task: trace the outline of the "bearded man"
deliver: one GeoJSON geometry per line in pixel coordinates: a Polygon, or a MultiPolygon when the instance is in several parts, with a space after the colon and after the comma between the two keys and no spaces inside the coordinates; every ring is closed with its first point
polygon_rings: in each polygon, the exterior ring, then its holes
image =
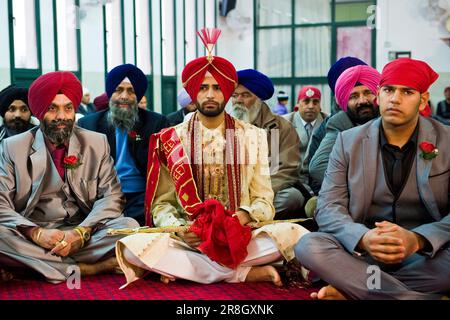
{"type": "MultiPolygon", "coordinates": [[[[28,98],[31,111],[41,122],[41,126],[4,140],[0,154],[0,266],[10,272],[29,273],[31,269],[44,276],[49,282],[56,283],[64,281],[74,272],[78,272],[82,275],[91,275],[107,271],[113,271],[118,266],[114,254],[114,244],[120,237],[106,237],[106,228],[134,227],[138,226],[137,221],[121,216],[125,201],[109,152],[109,146],[105,136],[75,126],[75,113],[82,96],[82,88],[78,79],[71,72],[51,72],[40,77],[31,85],[28,98]]],[[[2,279],[7,278],[2,270],[2,279]]]]}
{"type": "Polygon", "coordinates": [[[106,92],[109,98],[109,109],[87,116],[79,120],[79,126],[84,128],[102,133],[107,136],[115,166],[126,200],[124,215],[136,219],[142,226],[145,222],[144,213],[144,202],[146,178],[148,149],[150,136],[169,126],[168,122],[165,116],[138,107],[139,102],[145,94],[148,84],[145,74],[136,66],[129,64],[125,64],[116,67],[109,72],[106,81],[106,92]]]}
{"type": "Polygon", "coordinates": [[[26,131],[32,128],[35,125],[30,122],[32,114],[28,106],[28,89],[12,85],[11,85],[0,92],[0,116],[4,118],[4,123],[0,128],[0,141],[7,138],[26,131]]]}
{"type": "Polygon", "coordinates": [[[275,213],[276,219],[285,219],[299,217],[303,212],[303,207],[305,203],[311,196],[304,185],[300,181],[300,140],[295,129],[291,123],[282,117],[273,113],[264,101],[270,99],[274,92],[274,87],[271,80],[267,76],[256,70],[250,69],[238,71],[238,85],[232,96],[233,111],[232,115],[238,119],[251,124],[266,131],[269,149],[269,154],[271,174],[271,183],[275,195],[274,199],[275,213]]]}
{"type": "Polygon", "coordinates": [[[362,125],[379,116],[379,108],[375,101],[378,84],[381,76],[379,72],[375,69],[366,65],[358,65],[347,69],[339,76],[335,86],[335,95],[336,101],[341,110],[330,118],[326,125],[326,133],[317,150],[309,163],[309,173],[311,181],[319,189],[322,184],[327,167],[330,155],[336,140],[339,133],[354,127],[362,125]]]}

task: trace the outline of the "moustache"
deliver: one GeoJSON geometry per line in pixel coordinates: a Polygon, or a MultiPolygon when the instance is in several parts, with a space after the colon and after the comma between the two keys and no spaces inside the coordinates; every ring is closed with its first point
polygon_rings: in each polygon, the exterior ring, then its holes
{"type": "Polygon", "coordinates": [[[365,109],[369,109],[373,110],[375,109],[374,105],[369,103],[364,103],[366,104],[360,104],[357,108],[356,110],[359,112],[361,110],[365,109]]]}
{"type": "Polygon", "coordinates": [[[52,121],[48,124],[48,128],[52,130],[62,130],[64,129],[59,129],[58,126],[63,125],[67,128],[71,128],[73,125],[74,121],[69,119],[65,120],[54,120],[52,121]]]}

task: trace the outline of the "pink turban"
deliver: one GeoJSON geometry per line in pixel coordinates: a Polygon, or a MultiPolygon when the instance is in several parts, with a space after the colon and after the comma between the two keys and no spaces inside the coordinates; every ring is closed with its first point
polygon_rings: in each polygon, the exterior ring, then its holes
{"type": "Polygon", "coordinates": [[[358,84],[366,86],[373,94],[377,94],[377,88],[380,81],[381,77],[380,73],[375,69],[369,66],[363,65],[359,65],[350,68],[344,71],[339,77],[336,83],[335,90],[336,101],[339,106],[343,111],[347,111],[347,107],[350,95],[354,87],[358,84]]]}
{"type": "Polygon", "coordinates": [[[73,105],[76,110],[80,104],[83,95],[82,86],[79,80],[73,73],[65,71],[49,72],[41,76],[34,81],[30,87],[28,95],[29,106],[34,116],[35,116],[42,121],[46,112],[57,94],[62,94],[66,95],[73,105]]]}

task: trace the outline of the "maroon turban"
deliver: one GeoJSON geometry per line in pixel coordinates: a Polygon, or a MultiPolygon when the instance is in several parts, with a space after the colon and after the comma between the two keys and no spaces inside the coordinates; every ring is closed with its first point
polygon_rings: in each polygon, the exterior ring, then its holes
{"type": "Polygon", "coordinates": [[[427,92],[430,86],[438,79],[439,75],[425,62],[408,58],[399,58],[387,64],[384,68],[381,76],[380,87],[388,85],[402,85],[416,90],[422,93],[427,92]]]}
{"type": "Polygon", "coordinates": [[[35,116],[42,121],[46,112],[57,94],[65,94],[72,103],[75,109],[76,110],[80,104],[83,95],[81,83],[73,73],[65,71],[49,72],[41,76],[34,81],[30,87],[28,95],[29,106],[34,116],[35,116]]]}
{"type": "Polygon", "coordinates": [[[97,113],[99,111],[101,111],[107,109],[109,106],[109,99],[107,93],[103,93],[103,94],[99,96],[94,99],[93,103],[96,108],[97,113]]]}
{"type": "Polygon", "coordinates": [[[205,77],[206,72],[211,73],[218,83],[225,99],[225,103],[228,102],[236,87],[238,82],[237,72],[234,66],[226,59],[216,56],[212,56],[211,52],[220,34],[220,30],[216,29],[209,30],[203,28],[202,34],[198,33],[208,50],[209,55],[204,57],[198,58],[188,63],[185,67],[182,73],[182,78],[183,86],[191,97],[192,103],[196,102],[198,93],[205,77]]]}

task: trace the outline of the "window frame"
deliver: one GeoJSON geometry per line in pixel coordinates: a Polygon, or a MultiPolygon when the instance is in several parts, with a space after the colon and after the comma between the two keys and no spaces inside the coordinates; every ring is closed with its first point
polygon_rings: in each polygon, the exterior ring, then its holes
{"type": "MultiPolygon", "coordinates": [[[[106,13],[106,3],[102,5],[103,17],[103,26],[104,38],[103,36],[104,44],[104,62],[105,78],[106,78],[109,71],[108,68],[108,61],[107,34],[106,13]]],[[[126,58],[125,37],[125,31],[124,10],[124,0],[118,0],[116,1],[120,1],[121,15],[121,33],[122,55],[122,62],[123,64],[126,58]]]]}
{"type": "MultiPolygon", "coordinates": [[[[299,24],[295,22],[296,12],[295,0],[291,0],[292,12],[291,24],[283,25],[278,25],[258,26],[258,0],[253,0],[253,14],[255,18],[253,20],[254,46],[254,59],[255,69],[259,68],[258,62],[259,34],[259,30],[284,29],[291,29],[291,77],[270,77],[275,86],[291,86],[292,97],[289,104],[292,111],[296,103],[296,96],[295,87],[299,85],[305,85],[310,84],[314,85],[323,84],[327,84],[327,76],[303,77],[296,77],[295,72],[295,36],[296,30],[303,28],[310,28],[327,26],[331,28],[331,43],[330,66],[336,62],[337,50],[337,29],[341,27],[348,27],[363,26],[367,25],[366,20],[348,21],[344,21],[336,22],[336,0],[330,0],[331,10],[331,22],[309,23],[307,24],[303,23],[299,24]]],[[[372,42],[371,55],[372,59],[371,63],[373,67],[376,67],[376,27],[372,31],[372,35],[371,44],[372,42]]],[[[375,6],[378,0],[371,0],[375,6]]],[[[362,0],[359,2],[367,2],[367,0],[362,0]]]]}
{"type": "Polygon", "coordinates": [[[14,20],[13,5],[12,0],[8,0],[7,4],[8,8],[8,28],[9,34],[10,56],[10,71],[11,83],[17,84],[28,85],[42,74],[42,57],[40,19],[40,5],[39,0],[34,0],[35,10],[36,35],[37,51],[37,56],[38,68],[34,69],[22,68],[15,68],[15,57],[14,34],[14,20]]]}
{"type": "MultiPolygon", "coordinates": [[[[54,36],[54,43],[55,65],[55,70],[59,70],[59,52],[57,34],[57,11],[56,4],[57,0],[53,0],[53,14],[54,36]]],[[[69,71],[73,73],[77,76],[80,81],[82,81],[81,76],[82,78],[82,68],[81,45],[81,28],[76,28],[76,37],[77,45],[76,43],[77,51],[77,56],[78,70],[64,70],[69,71]]],[[[80,9],[80,0],[74,0],[75,7],[80,9]]],[[[75,18],[79,19],[79,15],[75,18]]],[[[79,23],[79,21],[76,22],[79,23]]]]}

